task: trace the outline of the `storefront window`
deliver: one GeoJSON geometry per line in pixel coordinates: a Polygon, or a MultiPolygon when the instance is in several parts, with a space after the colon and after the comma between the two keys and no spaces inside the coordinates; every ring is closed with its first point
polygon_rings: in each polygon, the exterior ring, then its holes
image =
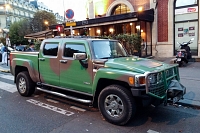
{"type": "Polygon", "coordinates": [[[174,44],[174,55],[176,52],[176,50],[180,48],[178,43],[177,42],[181,43],[183,42],[187,42],[192,38],[194,38],[194,40],[192,44],[190,44],[192,55],[197,55],[198,51],[197,52],[198,46],[198,33],[199,35],[198,28],[198,5],[193,5],[196,4],[197,4],[197,0],[177,0],[175,4],[176,4],[175,11],[175,29],[174,35],[175,39],[174,44]]]}
{"type": "Polygon", "coordinates": [[[176,0],[176,7],[186,6],[191,5],[197,4],[197,0],[176,0]]]}

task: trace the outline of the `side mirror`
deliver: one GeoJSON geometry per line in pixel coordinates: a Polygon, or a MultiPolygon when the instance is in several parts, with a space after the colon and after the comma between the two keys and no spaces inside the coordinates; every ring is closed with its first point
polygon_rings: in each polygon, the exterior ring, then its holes
{"type": "Polygon", "coordinates": [[[76,60],[83,60],[87,58],[86,53],[74,53],[73,58],[76,60]]]}
{"type": "Polygon", "coordinates": [[[194,40],[194,38],[190,39],[193,40],[194,40]]]}

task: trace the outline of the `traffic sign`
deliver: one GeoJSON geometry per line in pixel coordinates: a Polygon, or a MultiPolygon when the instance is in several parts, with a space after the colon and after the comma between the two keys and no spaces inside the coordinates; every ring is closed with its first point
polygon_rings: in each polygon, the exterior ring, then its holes
{"type": "Polygon", "coordinates": [[[66,26],[76,26],[76,22],[66,22],[66,26]]]}
{"type": "Polygon", "coordinates": [[[67,11],[66,9],[66,18],[71,19],[74,17],[74,11],[72,9],[68,9],[67,11]]]}

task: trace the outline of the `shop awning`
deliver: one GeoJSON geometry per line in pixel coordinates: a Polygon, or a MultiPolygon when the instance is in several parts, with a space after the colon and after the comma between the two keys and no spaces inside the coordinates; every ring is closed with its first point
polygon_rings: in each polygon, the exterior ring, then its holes
{"type": "MultiPolygon", "coordinates": [[[[76,26],[73,26],[73,29],[80,28],[84,28],[88,27],[99,26],[113,24],[129,22],[134,21],[142,21],[153,22],[154,20],[154,9],[150,9],[140,12],[133,12],[122,14],[108,16],[97,18],[90,19],[76,22],[76,26]]],[[[57,25],[52,25],[48,27],[51,29],[56,29],[56,28],[58,25],[57,23],[57,25]]],[[[70,27],[65,25],[67,24],[65,23],[61,24],[58,24],[60,25],[64,25],[65,29],[70,29],[70,27]]]]}
{"type": "Polygon", "coordinates": [[[50,30],[46,30],[44,31],[43,31],[35,33],[29,34],[24,36],[24,38],[37,39],[43,39],[52,37],[52,31],[50,30]]]}

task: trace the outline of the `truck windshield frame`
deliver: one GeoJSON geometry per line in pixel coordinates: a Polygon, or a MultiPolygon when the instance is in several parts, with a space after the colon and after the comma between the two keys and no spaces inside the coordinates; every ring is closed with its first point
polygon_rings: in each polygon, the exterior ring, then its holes
{"type": "Polygon", "coordinates": [[[108,59],[112,58],[127,57],[128,55],[124,47],[117,41],[103,40],[104,41],[100,40],[94,40],[96,41],[92,41],[91,46],[92,46],[93,54],[95,59],[108,59]]]}

